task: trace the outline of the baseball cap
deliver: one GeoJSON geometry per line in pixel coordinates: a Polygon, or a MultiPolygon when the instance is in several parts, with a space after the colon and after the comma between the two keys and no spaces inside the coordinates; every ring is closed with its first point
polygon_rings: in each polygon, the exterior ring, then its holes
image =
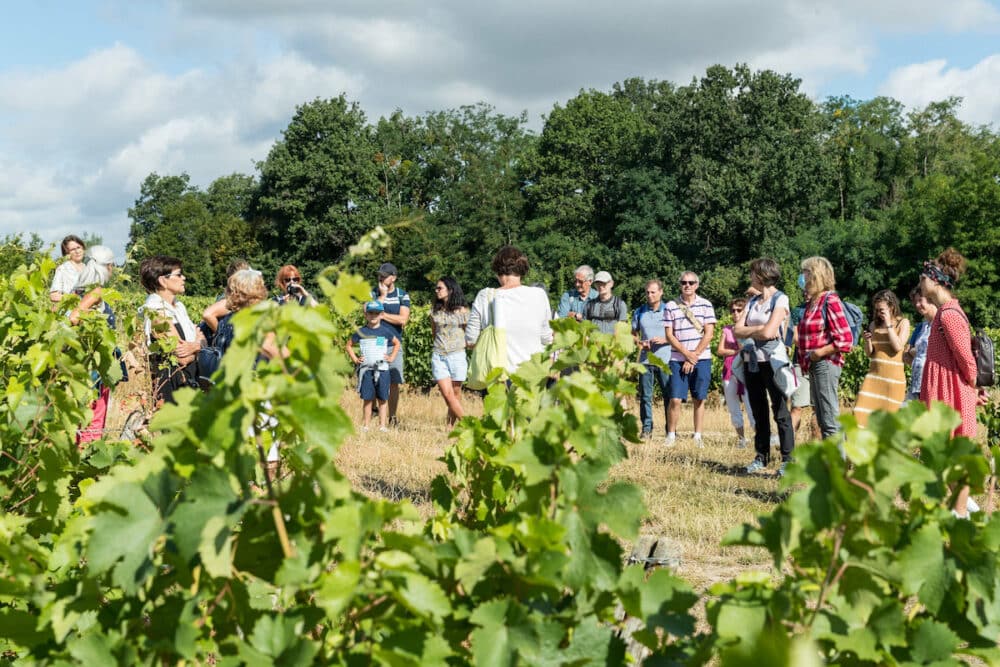
{"type": "Polygon", "coordinates": [[[365,308],[365,312],[384,312],[384,308],[382,303],[375,300],[373,300],[366,303],[365,308]]]}
{"type": "Polygon", "coordinates": [[[606,271],[599,271],[595,276],[593,282],[596,283],[608,283],[613,282],[612,277],[610,273],[606,271]]]}
{"type": "Polygon", "coordinates": [[[378,270],[378,273],[388,275],[398,275],[397,269],[392,263],[386,262],[381,265],[378,270]]]}

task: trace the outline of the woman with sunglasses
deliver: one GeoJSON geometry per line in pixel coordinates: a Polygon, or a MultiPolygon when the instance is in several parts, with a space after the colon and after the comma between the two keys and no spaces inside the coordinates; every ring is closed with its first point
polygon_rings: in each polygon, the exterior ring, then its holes
{"type": "Polygon", "coordinates": [[[318,305],[316,301],[303,285],[301,274],[294,265],[284,265],[278,271],[276,277],[276,286],[279,294],[274,299],[281,305],[292,302],[305,306],[306,305],[313,306],[318,305]]]}
{"type": "Polygon", "coordinates": [[[435,300],[430,316],[433,344],[431,364],[433,379],[437,384],[448,408],[447,423],[450,428],[465,414],[461,403],[461,388],[467,377],[467,363],[465,339],[465,332],[469,317],[469,312],[462,289],[453,277],[447,276],[440,278],[435,287],[435,300]]]}
{"type": "Polygon", "coordinates": [[[185,277],[183,273],[181,260],[171,256],[155,256],[143,260],[140,266],[141,283],[148,293],[147,299],[140,310],[144,320],[144,327],[148,346],[158,342],[161,350],[173,350],[169,353],[154,350],[150,357],[151,370],[154,376],[154,397],[157,402],[173,402],[173,391],[185,386],[197,387],[197,355],[205,343],[205,337],[192,322],[184,305],[177,297],[185,292],[185,277]]]}
{"type": "Polygon", "coordinates": [[[65,261],[56,268],[50,288],[50,298],[53,303],[58,303],[64,295],[75,291],[86,265],[84,261],[86,245],[80,237],[73,235],[68,235],[61,241],[61,251],[65,261]]]}

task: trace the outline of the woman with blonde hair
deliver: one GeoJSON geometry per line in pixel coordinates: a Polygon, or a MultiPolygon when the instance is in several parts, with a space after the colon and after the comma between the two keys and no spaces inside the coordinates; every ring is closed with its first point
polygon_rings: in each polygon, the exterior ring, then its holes
{"type": "Polygon", "coordinates": [[[839,404],[838,393],[840,377],[843,365],[843,355],[852,348],[853,338],[843,302],[835,291],[835,278],[832,266],[826,258],[815,256],[803,260],[800,266],[805,286],[804,290],[806,298],[805,310],[798,325],[798,355],[802,371],[809,376],[813,408],[822,436],[826,438],[838,431],[839,404]]]}

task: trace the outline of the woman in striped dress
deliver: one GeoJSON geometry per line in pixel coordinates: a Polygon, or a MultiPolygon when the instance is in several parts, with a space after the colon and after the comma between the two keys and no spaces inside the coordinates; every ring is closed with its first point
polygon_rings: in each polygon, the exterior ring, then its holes
{"type": "Polygon", "coordinates": [[[906,396],[906,386],[904,364],[902,359],[904,347],[910,332],[910,321],[902,316],[898,299],[890,290],[882,290],[875,295],[872,301],[872,323],[863,333],[864,348],[871,361],[869,370],[858,393],[854,414],[859,426],[866,427],[870,413],[878,410],[893,412],[898,410],[906,396]]]}

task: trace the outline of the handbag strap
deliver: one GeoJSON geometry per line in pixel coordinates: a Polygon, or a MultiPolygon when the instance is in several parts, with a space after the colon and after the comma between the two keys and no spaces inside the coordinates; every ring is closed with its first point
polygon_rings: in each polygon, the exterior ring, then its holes
{"type": "Polygon", "coordinates": [[[680,309],[696,331],[697,333],[702,334],[704,331],[704,325],[699,321],[691,310],[682,300],[678,300],[677,302],[680,309]]]}

